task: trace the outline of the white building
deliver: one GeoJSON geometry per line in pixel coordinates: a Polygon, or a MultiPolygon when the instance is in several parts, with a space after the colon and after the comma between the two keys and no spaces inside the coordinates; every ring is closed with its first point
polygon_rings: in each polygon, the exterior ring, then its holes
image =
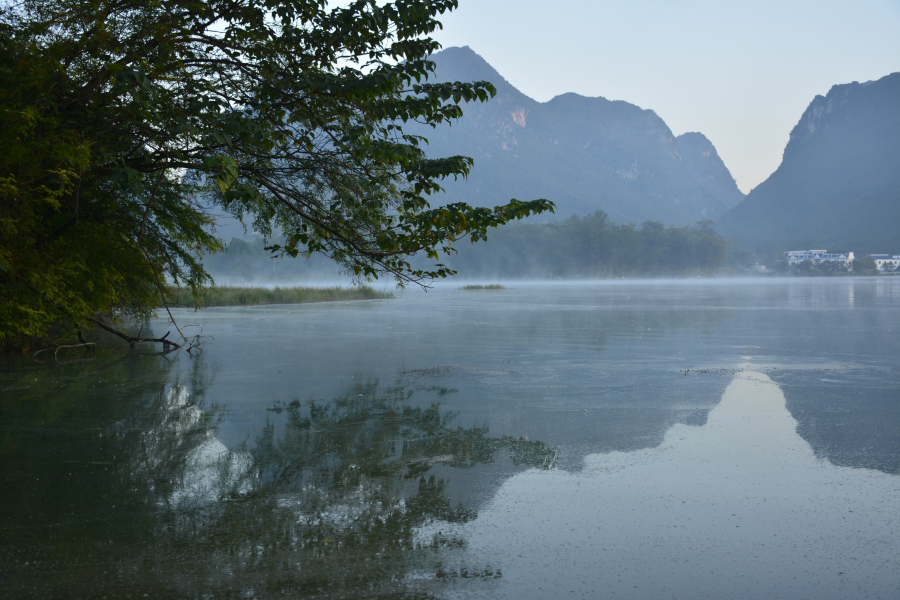
{"type": "Polygon", "coordinates": [[[900,255],[895,255],[893,256],[885,254],[870,254],[868,256],[874,259],[877,268],[881,271],[889,270],[890,271],[897,270],[900,266],[900,255]]]}
{"type": "Polygon", "coordinates": [[[783,253],[782,260],[786,261],[789,265],[796,265],[805,261],[809,261],[815,265],[819,265],[825,262],[832,262],[843,263],[848,269],[852,268],[852,264],[855,259],[853,251],[846,254],[829,253],[825,250],[806,250],[802,251],[790,251],[783,253]]]}

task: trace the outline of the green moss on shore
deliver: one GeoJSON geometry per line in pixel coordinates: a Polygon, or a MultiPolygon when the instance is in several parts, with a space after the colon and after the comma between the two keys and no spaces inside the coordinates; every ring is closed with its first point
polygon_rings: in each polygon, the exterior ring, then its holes
{"type": "Polygon", "coordinates": [[[315,288],[311,287],[278,287],[274,288],[252,287],[235,287],[225,286],[212,289],[200,298],[196,303],[189,289],[179,288],[174,297],[170,299],[170,306],[200,307],[245,306],[279,304],[295,304],[321,302],[377,299],[389,299],[395,297],[394,293],[376,290],[369,286],[315,288]]]}

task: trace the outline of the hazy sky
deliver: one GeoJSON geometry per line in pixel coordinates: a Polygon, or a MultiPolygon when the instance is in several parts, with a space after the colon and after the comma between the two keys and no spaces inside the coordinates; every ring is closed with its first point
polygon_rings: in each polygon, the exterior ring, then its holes
{"type": "Polygon", "coordinates": [[[833,84],[875,79],[900,70],[900,0],[809,1],[799,0],[736,2],[732,1],[592,0],[460,0],[460,9],[442,18],[444,29],[435,36],[445,47],[469,45],[524,94],[543,102],[565,92],[627,101],[660,114],[675,134],[699,130],[712,141],[744,193],[761,183],[778,167],[790,132],[815,94],[825,95],[833,84]]]}

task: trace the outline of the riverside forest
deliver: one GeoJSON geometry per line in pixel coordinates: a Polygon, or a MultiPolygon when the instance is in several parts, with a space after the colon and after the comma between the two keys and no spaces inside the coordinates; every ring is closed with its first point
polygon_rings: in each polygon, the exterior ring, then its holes
{"type": "Polygon", "coordinates": [[[359,600],[609,598],[627,599],[896,600],[900,586],[900,368],[899,111],[900,14],[872,1],[845,6],[631,2],[418,0],[0,0],[0,490],[0,598],[171,598],[359,600]]]}

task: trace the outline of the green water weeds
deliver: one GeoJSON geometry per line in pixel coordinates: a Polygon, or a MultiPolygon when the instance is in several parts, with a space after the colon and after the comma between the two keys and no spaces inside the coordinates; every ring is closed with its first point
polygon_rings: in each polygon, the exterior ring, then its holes
{"type": "Polygon", "coordinates": [[[178,288],[171,305],[196,308],[230,306],[244,306],[278,304],[295,304],[321,302],[381,299],[395,298],[395,294],[388,291],[379,291],[370,286],[336,287],[277,287],[273,288],[255,287],[238,287],[224,286],[213,289],[196,299],[189,288],[178,288]]]}

